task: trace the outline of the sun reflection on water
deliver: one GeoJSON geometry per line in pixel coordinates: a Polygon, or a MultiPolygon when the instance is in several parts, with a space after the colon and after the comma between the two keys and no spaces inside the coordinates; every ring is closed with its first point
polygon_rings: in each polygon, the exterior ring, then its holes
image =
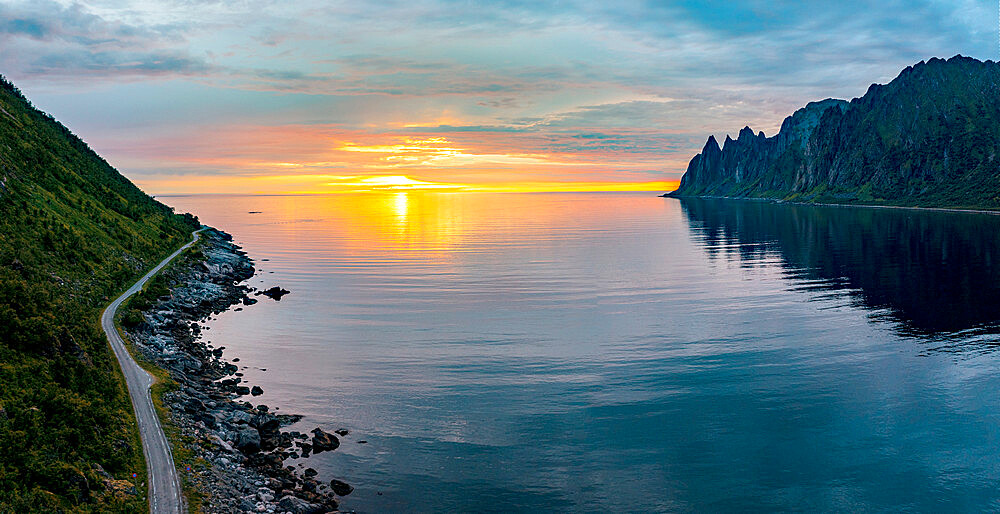
{"type": "Polygon", "coordinates": [[[404,224],[408,221],[409,198],[407,192],[400,192],[393,194],[391,202],[392,212],[394,213],[399,223],[404,224]]]}

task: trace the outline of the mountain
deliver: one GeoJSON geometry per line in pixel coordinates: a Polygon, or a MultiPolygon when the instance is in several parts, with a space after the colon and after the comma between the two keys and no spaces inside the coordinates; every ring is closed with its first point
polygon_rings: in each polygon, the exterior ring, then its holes
{"type": "Polygon", "coordinates": [[[907,68],[886,85],[873,84],[862,97],[847,101],[830,99],[809,104],[785,119],[777,135],[769,137],[745,127],[735,140],[727,137],[721,148],[713,136],[691,161],[678,189],[671,196],[755,197],[810,202],[985,208],[1000,209],[1000,160],[996,154],[1000,144],[1000,63],[957,56],[946,60],[934,58],[907,68]]]}
{"type": "Polygon", "coordinates": [[[148,509],[142,496],[145,468],[133,412],[118,365],[98,324],[103,307],[150,267],[188,239],[199,221],[191,215],[182,216],[142,192],[54,118],[34,108],[18,89],[0,76],[0,512],[140,512],[148,509]],[[108,473],[124,489],[136,484],[136,494],[118,493],[108,487],[108,473]]]}

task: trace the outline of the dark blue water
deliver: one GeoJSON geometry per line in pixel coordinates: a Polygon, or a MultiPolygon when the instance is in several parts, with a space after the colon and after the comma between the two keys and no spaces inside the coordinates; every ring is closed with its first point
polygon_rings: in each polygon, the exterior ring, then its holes
{"type": "Polygon", "coordinates": [[[264,387],[263,402],[308,416],[299,428],[350,428],[340,450],[298,462],[319,469],[321,479],[343,478],[358,488],[342,505],[360,511],[618,511],[875,510],[972,511],[1000,509],[1000,335],[1000,217],[974,214],[793,206],[741,201],[683,201],[631,194],[435,194],[401,193],[290,197],[175,197],[166,201],[234,234],[263,268],[254,285],[282,285],[293,292],[283,299],[224,314],[211,326],[210,338],[248,366],[247,379],[264,387]]]}

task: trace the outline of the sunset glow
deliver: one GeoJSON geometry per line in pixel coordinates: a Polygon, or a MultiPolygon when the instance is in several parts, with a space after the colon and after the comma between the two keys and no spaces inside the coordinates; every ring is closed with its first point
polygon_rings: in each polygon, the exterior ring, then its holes
{"type": "Polygon", "coordinates": [[[160,182],[153,180],[145,184],[147,188],[162,191],[166,194],[188,194],[189,190],[203,191],[207,190],[246,194],[315,194],[393,191],[484,192],[589,192],[612,191],[671,191],[677,188],[679,182],[673,181],[630,182],[590,182],[578,181],[556,182],[482,182],[473,184],[445,183],[417,180],[403,175],[383,176],[285,175],[258,175],[239,179],[219,177],[192,177],[186,184],[190,187],[174,190],[175,182],[172,177],[160,182]]]}
{"type": "Polygon", "coordinates": [[[393,188],[476,191],[663,190],[672,188],[711,133],[721,142],[745,124],[772,136],[788,113],[815,98],[849,97],[927,55],[963,53],[991,56],[996,46],[982,37],[957,48],[952,37],[994,32],[990,11],[977,6],[958,19],[944,3],[920,1],[910,12],[923,14],[902,20],[896,6],[866,6],[864,23],[847,7],[832,8],[821,20],[808,4],[789,3],[776,18],[769,3],[726,5],[724,10],[698,2],[455,3],[432,1],[363,7],[352,2],[196,2],[81,1],[0,3],[5,19],[16,20],[0,32],[4,42],[0,68],[42,109],[53,114],[130,179],[152,194],[334,192],[393,188]],[[871,49],[867,42],[886,35],[886,27],[906,36],[871,49]],[[387,176],[407,178],[394,184],[385,183],[387,176]]]}
{"type": "MultiPolygon", "coordinates": [[[[183,174],[149,174],[136,180],[143,187],[166,195],[205,191],[223,191],[229,193],[325,193],[394,190],[413,190],[515,192],[568,191],[664,191],[676,188],[676,180],[664,180],[647,170],[664,163],[649,159],[624,161],[614,153],[581,154],[577,152],[555,152],[522,135],[503,133],[477,133],[473,137],[458,135],[450,137],[410,136],[345,130],[330,126],[244,126],[208,130],[202,143],[191,145],[166,139],[156,158],[172,163],[175,170],[190,170],[183,174]],[[217,149],[213,156],[202,150],[200,144],[210,145],[217,149]],[[520,148],[522,152],[508,152],[509,148],[520,148]]],[[[150,155],[150,148],[142,148],[145,159],[150,155]]],[[[130,154],[133,149],[123,148],[121,154],[130,154]]]]}

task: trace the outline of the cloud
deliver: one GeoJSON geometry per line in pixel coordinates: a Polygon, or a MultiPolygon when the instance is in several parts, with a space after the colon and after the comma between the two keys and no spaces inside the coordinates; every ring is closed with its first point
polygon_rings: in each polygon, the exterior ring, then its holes
{"type": "Polygon", "coordinates": [[[175,45],[185,41],[185,26],[173,23],[133,24],[121,20],[109,19],[94,13],[83,5],[76,3],[67,6],[51,0],[39,0],[19,3],[0,3],[0,38],[8,39],[22,37],[44,42],[110,49],[134,49],[175,45]]]}
{"type": "Polygon", "coordinates": [[[132,170],[213,174],[263,171],[269,163],[295,161],[316,169],[354,168],[365,163],[328,154],[333,141],[355,140],[363,146],[391,145],[401,137],[447,138],[482,165],[515,167],[517,162],[487,156],[540,156],[613,178],[657,172],[676,179],[709,134],[724,135],[747,125],[772,135],[783,118],[810,100],[862,95],[870,83],[888,81],[905,66],[932,56],[970,55],[991,58],[995,52],[995,5],[981,0],[889,0],[885,2],[753,0],[743,2],[622,0],[617,2],[561,1],[388,0],[376,3],[353,0],[278,2],[259,0],[86,0],[71,4],[45,0],[12,3],[0,1],[0,72],[31,85],[45,85],[40,101],[60,108],[55,114],[113,153],[132,170]],[[96,104],[76,100],[86,84],[115,96],[115,101],[96,104]],[[168,100],[170,108],[152,108],[168,100]]]}
{"type": "Polygon", "coordinates": [[[93,52],[77,50],[37,55],[24,70],[32,74],[43,74],[50,76],[62,75],[72,78],[81,78],[88,75],[97,75],[136,76],[149,77],[161,75],[191,75],[200,76],[208,73],[213,68],[203,61],[192,58],[186,54],[168,51],[126,52],[93,52]]]}
{"type": "Polygon", "coordinates": [[[507,109],[512,108],[518,108],[523,105],[514,97],[504,97],[500,98],[477,102],[477,105],[498,109],[503,108],[507,109]]]}
{"type": "Polygon", "coordinates": [[[176,26],[166,24],[143,26],[106,19],[90,12],[79,4],[65,6],[55,2],[42,0],[36,2],[12,4],[0,4],[0,44],[4,44],[5,50],[0,56],[0,63],[13,77],[41,77],[58,80],[98,77],[106,79],[134,76],[141,77],[207,75],[213,68],[209,63],[178,47],[184,40],[182,31],[176,26]]]}

